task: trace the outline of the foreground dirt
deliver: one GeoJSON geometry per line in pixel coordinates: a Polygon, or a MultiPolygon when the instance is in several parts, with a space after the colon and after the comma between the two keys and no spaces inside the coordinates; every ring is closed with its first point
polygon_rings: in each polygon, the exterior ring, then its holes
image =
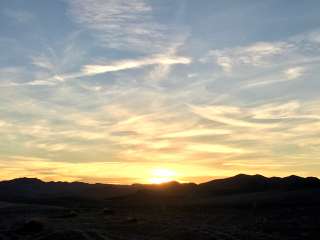
{"type": "Polygon", "coordinates": [[[161,207],[101,209],[93,208],[67,208],[37,205],[29,205],[0,203],[0,240],[6,240],[35,239],[44,240],[58,240],[62,239],[71,240],[94,239],[98,240],[109,239],[137,239],[141,240],[148,239],[173,239],[177,240],[190,239],[215,239],[219,240],[236,239],[320,239],[320,219],[319,214],[320,208],[314,207],[298,207],[258,209],[254,208],[245,209],[196,207],[180,208],[161,207]]]}

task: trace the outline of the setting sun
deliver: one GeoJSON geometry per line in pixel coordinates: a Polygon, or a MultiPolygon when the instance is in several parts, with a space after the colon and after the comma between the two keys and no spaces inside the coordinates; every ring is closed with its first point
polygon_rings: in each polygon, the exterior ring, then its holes
{"type": "Polygon", "coordinates": [[[177,175],[175,171],[167,169],[161,168],[156,168],[151,171],[151,177],[149,180],[150,183],[155,184],[159,184],[172,181],[176,179],[173,178],[177,175]]]}

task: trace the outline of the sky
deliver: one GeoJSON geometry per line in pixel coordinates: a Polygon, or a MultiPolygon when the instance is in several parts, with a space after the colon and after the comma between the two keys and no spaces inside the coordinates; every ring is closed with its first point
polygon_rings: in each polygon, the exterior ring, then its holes
{"type": "Polygon", "coordinates": [[[239,173],[281,176],[295,175],[320,177],[320,14],[320,1],[277,0],[255,1],[205,0],[201,1],[179,0],[159,0],[155,1],[127,0],[1,0],[0,7],[0,179],[10,179],[18,177],[36,177],[49,181],[78,181],[129,184],[134,183],[161,182],[174,179],[183,182],[202,182],[212,179],[235,175],[239,173]]]}

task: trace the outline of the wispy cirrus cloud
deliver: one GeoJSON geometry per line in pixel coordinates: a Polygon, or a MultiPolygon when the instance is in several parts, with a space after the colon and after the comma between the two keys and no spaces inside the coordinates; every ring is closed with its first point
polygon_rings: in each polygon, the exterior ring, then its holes
{"type": "MultiPolygon", "coordinates": [[[[153,56],[137,59],[128,59],[116,61],[110,61],[105,64],[90,64],[82,66],[81,70],[77,72],[65,73],[55,73],[51,76],[46,78],[40,79],[35,79],[31,81],[27,82],[19,83],[11,83],[7,86],[23,86],[27,85],[34,86],[45,85],[49,86],[56,85],[57,83],[89,76],[100,74],[127,70],[141,68],[149,66],[156,66],[160,68],[161,72],[154,73],[154,79],[159,78],[165,74],[168,74],[170,70],[170,66],[179,64],[186,65],[192,62],[191,58],[173,55],[151,55],[153,56]]],[[[49,70],[53,69],[53,65],[44,58],[33,58],[33,64],[39,67],[44,68],[49,70]]]]}
{"type": "Polygon", "coordinates": [[[169,26],[158,23],[153,16],[153,10],[151,6],[147,1],[141,0],[126,1],[124,0],[117,1],[111,0],[103,1],[105,0],[70,0],[70,13],[75,22],[87,29],[94,32],[94,35],[97,36],[101,44],[109,48],[122,49],[120,50],[127,49],[135,51],[148,52],[158,52],[168,48],[168,43],[175,41],[175,34],[169,26]]]}
{"type": "Polygon", "coordinates": [[[241,65],[264,66],[268,64],[268,60],[274,56],[282,54],[294,46],[289,43],[285,42],[258,42],[251,45],[227,49],[223,49],[211,50],[208,55],[204,60],[213,58],[216,64],[220,66],[225,72],[231,72],[234,67],[241,65]]]}
{"type": "Polygon", "coordinates": [[[279,124],[276,122],[265,122],[265,120],[277,120],[278,122],[285,119],[308,119],[316,121],[320,118],[320,113],[317,109],[312,109],[310,104],[306,104],[302,105],[299,101],[295,100],[285,102],[276,102],[261,104],[254,106],[248,106],[244,107],[219,105],[199,106],[190,106],[190,110],[201,117],[217,122],[228,125],[236,127],[250,128],[263,129],[270,129],[279,127],[279,124]]]}
{"type": "Polygon", "coordinates": [[[247,119],[249,115],[245,109],[239,107],[231,106],[223,106],[190,106],[190,110],[195,114],[206,119],[207,119],[224,124],[236,127],[255,128],[259,129],[268,128],[273,128],[278,126],[273,123],[267,123],[261,122],[251,121],[247,119]]]}
{"type": "Polygon", "coordinates": [[[179,56],[178,50],[183,44],[186,38],[186,32],[176,28],[175,24],[162,24],[158,19],[153,16],[154,10],[149,1],[142,0],[126,1],[112,1],[90,0],[81,1],[75,0],[71,0],[69,12],[72,19],[84,29],[88,30],[95,40],[98,40],[97,44],[108,49],[112,48],[122,51],[128,50],[144,55],[133,58],[125,58],[114,60],[110,59],[104,60],[100,60],[100,63],[88,63],[81,68],[80,77],[94,75],[104,73],[140,68],[148,66],[153,66],[151,70],[144,77],[156,81],[162,79],[170,73],[174,65],[179,64],[191,64],[191,58],[187,57],[179,56]]]}
{"type": "Polygon", "coordinates": [[[298,101],[293,101],[295,100],[287,102],[279,102],[264,104],[250,110],[251,114],[254,119],[271,119],[275,120],[288,119],[305,119],[316,120],[320,119],[320,110],[312,109],[310,105],[306,103],[302,104],[298,101]]]}
{"type": "Polygon", "coordinates": [[[305,32],[307,33],[290,37],[281,41],[265,42],[256,42],[246,45],[222,49],[216,49],[209,51],[207,55],[200,62],[210,62],[217,66],[216,71],[220,69],[223,71],[217,73],[222,77],[237,78],[240,89],[263,87],[272,87],[272,85],[280,83],[286,83],[303,79],[309,72],[314,72],[320,61],[319,56],[319,42],[317,41],[318,31],[305,32]]]}
{"type": "Polygon", "coordinates": [[[51,59],[46,56],[42,55],[38,55],[36,56],[32,56],[31,59],[33,65],[43,69],[49,70],[53,71],[55,67],[51,60],[51,59]]]}
{"type": "Polygon", "coordinates": [[[193,144],[189,146],[188,145],[187,150],[190,150],[194,152],[217,153],[236,154],[249,152],[247,150],[235,147],[231,147],[226,145],[210,144],[193,144]]]}
{"type": "Polygon", "coordinates": [[[228,129],[220,129],[202,128],[194,128],[192,129],[169,133],[163,135],[160,137],[169,138],[189,138],[201,136],[223,135],[232,133],[232,131],[228,129]]]}
{"type": "Polygon", "coordinates": [[[157,55],[141,59],[127,60],[123,60],[104,65],[87,65],[83,67],[82,72],[86,75],[92,75],[110,72],[112,72],[130,69],[139,68],[151,65],[160,65],[167,66],[165,65],[185,64],[189,64],[191,61],[191,59],[186,57],[173,56],[157,55]]]}

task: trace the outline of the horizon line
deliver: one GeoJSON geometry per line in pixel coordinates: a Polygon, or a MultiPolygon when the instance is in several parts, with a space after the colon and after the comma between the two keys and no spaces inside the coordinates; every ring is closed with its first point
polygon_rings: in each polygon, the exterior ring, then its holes
{"type": "Polygon", "coordinates": [[[198,185],[206,183],[217,180],[221,180],[235,177],[240,176],[246,176],[253,177],[258,176],[263,177],[269,179],[274,178],[278,178],[282,179],[292,177],[297,177],[305,179],[310,178],[315,178],[319,180],[320,180],[318,177],[312,176],[307,176],[305,177],[293,174],[282,177],[276,176],[267,177],[261,174],[248,174],[240,173],[235,175],[227,177],[221,178],[214,178],[208,181],[200,182],[201,183],[189,182],[182,182],[174,179],[166,182],[158,183],[140,183],[136,182],[129,184],[110,183],[96,182],[76,181],[55,181],[53,180],[49,181],[36,177],[18,177],[10,179],[5,180],[0,180],[0,184],[2,182],[7,182],[22,179],[31,179],[38,180],[44,183],[80,183],[92,185],[99,185],[97,184],[104,185],[116,185],[122,186],[143,185],[148,185],[159,186],[168,184],[172,183],[185,184],[193,184],[198,185]]]}

